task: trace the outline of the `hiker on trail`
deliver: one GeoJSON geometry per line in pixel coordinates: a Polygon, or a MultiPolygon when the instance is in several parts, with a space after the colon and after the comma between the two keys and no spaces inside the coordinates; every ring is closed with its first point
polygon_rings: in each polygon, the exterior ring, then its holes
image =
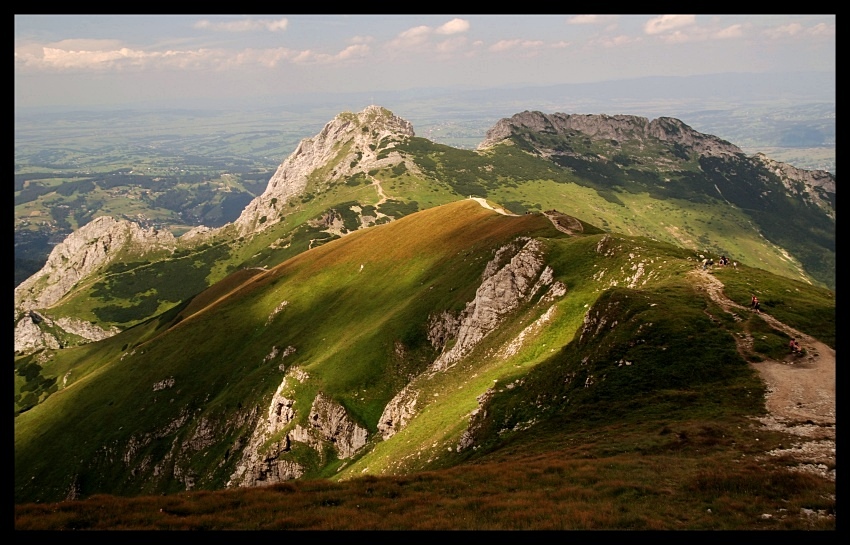
{"type": "Polygon", "coordinates": [[[792,338],[790,341],[789,346],[792,354],[800,354],[802,351],[800,346],[796,339],[792,338]]]}
{"type": "Polygon", "coordinates": [[[751,306],[752,309],[759,313],[760,313],[760,304],[757,297],[754,295],[752,295],[751,306]]]}
{"type": "Polygon", "coordinates": [[[702,261],[702,268],[703,270],[707,270],[709,263],[710,260],[708,258],[704,258],[702,261]]]}

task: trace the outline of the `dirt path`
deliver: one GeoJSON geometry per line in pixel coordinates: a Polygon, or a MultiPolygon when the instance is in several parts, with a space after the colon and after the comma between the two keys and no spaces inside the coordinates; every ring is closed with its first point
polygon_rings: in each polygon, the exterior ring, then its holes
{"type": "Polygon", "coordinates": [[[487,209],[493,210],[498,213],[503,215],[510,216],[519,216],[516,214],[510,213],[502,208],[495,208],[488,203],[485,198],[475,197],[469,197],[477,202],[483,207],[487,209]]]}
{"type": "Polygon", "coordinates": [[[380,180],[370,175],[372,181],[372,185],[374,185],[380,197],[379,201],[377,202],[375,206],[378,207],[386,202],[388,198],[384,191],[382,186],[380,180]]]}
{"type": "MultiPolygon", "coordinates": [[[[815,473],[835,480],[835,353],[834,349],[763,312],[759,315],[772,327],[796,338],[806,353],[802,356],[789,356],[780,361],[768,359],[751,365],[759,372],[767,387],[766,404],[769,414],[758,421],[769,429],[791,433],[800,439],[789,447],[768,452],[768,456],[790,456],[799,463],[798,469],[815,473]]],[[[723,284],[709,272],[697,269],[691,273],[697,285],[705,289],[713,301],[738,321],[744,320],[741,316],[751,310],[727,298],[723,293],[723,284]]],[[[736,339],[739,352],[745,357],[752,352],[752,338],[748,332],[736,339]]]]}

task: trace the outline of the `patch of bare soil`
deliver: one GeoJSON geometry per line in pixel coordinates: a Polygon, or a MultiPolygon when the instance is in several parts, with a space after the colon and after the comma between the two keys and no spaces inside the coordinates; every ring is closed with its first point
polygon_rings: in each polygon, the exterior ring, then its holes
{"type": "Polygon", "coordinates": [[[546,216],[558,230],[571,235],[579,234],[583,232],[583,226],[580,221],[573,217],[554,210],[543,212],[546,216]]]}
{"type": "MultiPolygon", "coordinates": [[[[835,481],[835,351],[823,343],[783,323],[762,311],[760,315],[770,326],[797,339],[804,351],[802,356],[789,355],[781,361],[768,359],[751,365],[759,372],[767,387],[766,406],[769,414],[759,419],[760,424],[771,430],[783,431],[796,437],[791,447],[768,451],[765,456],[778,456],[789,457],[797,462],[796,470],[811,472],[835,481]]],[[[705,290],[714,302],[738,321],[742,321],[741,315],[753,311],[727,298],[723,292],[723,284],[708,271],[697,269],[691,273],[698,286],[705,290]]],[[[745,359],[752,353],[752,336],[744,332],[737,340],[738,350],[745,359]]]]}
{"type": "Polygon", "coordinates": [[[484,198],[476,197],[471,197],[469,198],[476,201],[484,208],[492,210],[500,214],[508,216],[516,216],[518,215],[508,212],[502,208],[496,208],[490,205],[484,198]]]}

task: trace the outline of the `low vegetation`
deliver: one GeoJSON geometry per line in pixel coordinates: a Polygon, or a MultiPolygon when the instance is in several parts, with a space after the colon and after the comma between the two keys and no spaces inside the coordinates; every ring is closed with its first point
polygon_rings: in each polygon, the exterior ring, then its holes
{"type": "MultiPolygon", "coordinates": [[[[791,228],[750,214],[764,202],[722,202],[700,187],[699,167],[719,175],[721,165],[701,165],[681,147],[634,151],[627,142],[593,142],[577,135],[568,141],[542,134],[536,141],[518,137],[485,153],[458,150],[413,137],[396,146],[410,160],[332,183],[317,170],[302,195],[275,204],[282,217],[267,230],[246,239],[228,233],[218,242],[180,250],[169,259],[136,259],[115,265],[52,311],[125,328],[111,338],[15,358],[15,527],[19,529],[835,529],[835,483],[797,470],[783,457],[766,458],[763,453],[791,441],[788,435],[759,428],[754,418],[764,414],[764,386],[748,362],[775,357],[787,348],[787,338],[753,313],[738,321],[720,310],[688,277],[704,254],[729,255],[736,264],[712,271],[731,299],[745,305],[757,293],[766,313],[834,347],[835,298],[826,273],[815,264],[831,251],[827,225],[814,224],[806,236],[819,243],[793,260],[761,236],[783,241],[791,228]],[[435,315],[458,317],[475,297],[487,265],[504,245],[533,238],[563,293],[549,298],[545,287],[513,309],[460,361],[437,374],[427,370],[443,349],[428,338],[435,315]],[[297,463],[305,472],[301,480],[250,489],[224,489],[240,463],[241,452],[285,377],[294,418],[259,448],[268,453],[297,425],[309,428],[309,407],[319,392],[341,406],[349,420],[368,431],[368,443],[347,459],[330,440],[314,447],[296,440],[270,461],[297,463]],[[385,441],[378,430],[384,407],[407,385],[419,395],[414,417],[385,441]],[[576,216],[585,230],[567,235],[540,212],[554,209],[576,216]],[[500,215],[463,198],[472,195],[503,204],[517,216],[500,215]],[[675,165],[664,180],[648,164],[650,154],[675,165]],[[751,353],[740,355],[734,339],[745,331],[754,337],[751,353]],[[562,153],[553,161],[534,155],[543,143],[562,153]]],[[[742,184],[761,175],[738,169],[742,184]]],[[[782,201],[788,215],[800,211],[782,201]]]]}

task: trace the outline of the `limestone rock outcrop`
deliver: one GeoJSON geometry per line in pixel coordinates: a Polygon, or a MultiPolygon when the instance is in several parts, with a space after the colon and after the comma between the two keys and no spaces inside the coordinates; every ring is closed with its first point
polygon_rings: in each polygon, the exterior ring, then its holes
{"type": "Polygon", "coordinates": [[[349,458],[367,443],[368,433],[366,429],[359,426],[352,421],[346,412],[344,407],[320,392],[313,402],[308,420],[314,431],[316,431],[323,440],[332,442],[341,459],[349,458]]]}
{"type": "Polygon", "coordinates": [[[331,442],[340,459],[349,458],[358,452],[368,441],[368,431],[351,420],[343,406],[320,392],[313,401],[307,420],[307,425],[290,425],[296,418],[295,400],[288,397],[287,381],[304,382],[310,377],[299,368],[291,368],[274,394],[264,417],[259,419],[242,452],[241,458],[227,483],[228,487],[238,486],[242,487],[263,486],[298,478],[304,474],[304,467],[286,456],[293,442],[302,443],[318,451],[321,457],[325,442],[331,442]]]}
{"type": "Polygon", "coordinates": [[[675,142],[693,150],[701,155],[720,157],[743,155],[742,150],[736,146],[715,136],[699,133],[678,119],[667,117],[661,117],[651,121],[644,117],[628,115],[582,114],[569,114],[561,113],[547,114],[537,111],[526,111],[498,121],[486,134],[484,140],[478,147],[479,151],[488,148],[519,132],[527,131],[546,134],[565,135],[575,132],[581,133],[595,139],[604,139],[620,141],[632,139],[641,139],[649,137],[664,141],[675,142]]]}
{"type": "MultiPolygon", "coordinates": [[[[111,263],[119,254],[132,253],[139,256],[154,251],[173,252],[178,243],[172,233],[151,228],[146,229],[133,222],[102,216],[93,220],[70,235],[53,249],[42,269],[15,288],[15,351],[25,353],[44,348],[58,348],[61,343],[54,334],[41,329],[33,319],[32,310],[50,308],[72,291],[79,282],[111,263]]],[[[95,324],[71,318],[61,318],[50,324],[59,329],[91,341],[99,340],[115,334],[120,330],[113,327],[106,329],[95,324]]]]}
{"type": "Polygon", "coordinates": [[[295,417],[294,400],[285,397],[287,379],[299,381],[305,379],[306,375],[299,375],[296,369],[285,376],[272,398],[265,416],[258,421],[252,434],[242,452],[242,456],[228,482],[227,487],[238,486],[247,487],[268,485],[300,477],[303,473],[303,468],[295,462],[280,458],[281,455],[290,449],[290,438],[288,434],[281,437],[271,444],[267,444],[273,437],[284,429],[295,417]]]}
{"type": "Polygon", "coordinates": [[[414,417],[419,393],[408,384],[389,402],[382,413],[378,423],[378,429],[384,440],[388,439],[400,430],[414,417]]]}
{"type": "Polygon", "coordinates": [[[61,317],[56,320],[57,325],[66,331],[90,341],[96,341],[108,338],[120,332],[119,328],[113,327],[106,329],[94,323],[78,319],[66,317],[61,317]]]}
{"type": "Polygon", "coordinates": [[[415,135],[412,125],[407,121],[378,106],[373,105],[356,114],[347,112],[338,115],[322,129],[316,137],[303,139],[294,151],[279,167],[270,180],[265,192],[250,202],[235,223],[241,235],[261,231],[280,220],[280,207],[290,199],[303,193],[314,174],[320,169],[327,170],[315,181],[321,189],[333,182],[360,173],[366,173],[374,169],[397,164],[403,160],[397,152],[390,151],[398,140],[415,135]]]}
{"type": "Polygon", "coordinates": [[[500,248],[484,270],[482,283],[477,290],[475,298],[466,305],[461,317],[456,341],[452,347],[444,352],[428,367],[432,372],[446,369],[468,354],[483,338],[497,328],[507,314],[518,308],[520,304],[531,299],[539,288],[552,282],[551,270],[547,271],[543,258],[542,245],[538,240],[522,238],[512,244],[500,248]],[[503,262],[510,256],[509,262],[503,262]]]}
{"type": "Polygon", "coordinates": [[[60,345],[58,339],[53,335],[41,329],[36,323],[40,320],[31,312],[26,313],[16,322],[14,332],[14,351],[17,353],[28,353],[43,348],[58,349],[60,345]]]}
{"type": "Polygon", "coordinates": [[[153,228],[145,229],[133,222],[102,216],[93,220],[70,235],[53,249],[42,269],[15,288],[15,307],[24,310],[49,307],[57,302],[71,290],[76,283],[112,261],[120,249],[135,250],[140,253],[155,250],[173,250],[176,246],[176,239],[170,232],[157,230],[153,228]]]}
{"type": "Polygon", "coordinates": [[[824,210],[826,214],[834,220],[835,216],[834,203],[836,185],[834,175],[829,172],[821,170],[808,170],[800,169],[788,164],[773,160],[763,154],[759,153],[752,157],[762,163],[774,174],[779,178],[788,192],[793,195],[800,196],[824,210]]]}

